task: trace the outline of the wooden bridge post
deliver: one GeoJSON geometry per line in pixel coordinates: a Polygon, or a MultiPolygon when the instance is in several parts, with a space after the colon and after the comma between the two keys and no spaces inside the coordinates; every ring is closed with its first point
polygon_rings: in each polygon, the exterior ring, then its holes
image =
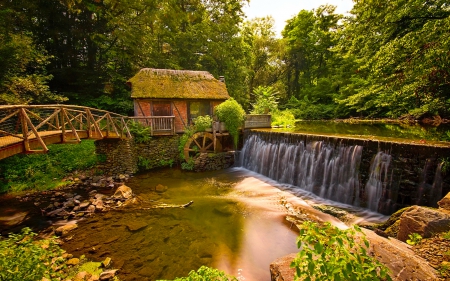
{"type": "Polygon", "coordinates": [[[65,125],[64,110],[62,107],[60,112],[61,124],[61,129],[62,133],[61,138],[61,142],[64,143],[66,142],[65,129],[65,125]]]}
{"type": "Polygon", "coordinates": [[[21,107],[19,115],[22,128],[22,133],[24,140],[23,142],[24,146],[25,152],[29,152],[31,150],[30,148],[28,134],[28,127],[25,116],[26,114],[25,110],[22,108],[21,107]]]}

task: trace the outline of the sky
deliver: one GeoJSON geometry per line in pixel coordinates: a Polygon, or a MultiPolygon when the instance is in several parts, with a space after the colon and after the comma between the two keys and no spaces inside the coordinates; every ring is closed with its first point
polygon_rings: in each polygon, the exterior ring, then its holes
{"type": "Polygon", "coordinates": [[[302,9],[311,10],[319,7],[320,5],[329,4],[337,6],[336,13],[344,14],[350,11],[353,6],[352,0],[250,0],[250,4],[244,6],[244,11],[247,17],[247,20],[257,17],[264,17],[270,15],[275,19],[275,29],[277,36],[281,37],[281,32],[286,24],[286,20],[290,19],[299,13],[302,9]]]}

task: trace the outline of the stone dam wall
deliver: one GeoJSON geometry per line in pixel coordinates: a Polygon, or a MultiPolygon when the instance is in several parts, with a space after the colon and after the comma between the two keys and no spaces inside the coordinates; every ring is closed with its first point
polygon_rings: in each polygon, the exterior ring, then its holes
{"type": "Polygon", "coordinates": [[[346,138],[331,136],[263,131],[246,131],[244,138],[244,146],[239,156],[238,165],[269,177],[282,183],[313,193],[323,198],[365,208],[384,214],[390,214],[399,209],[410,205],[437,206],[437,201],[450,191],[450,172],[443,172],[442,162],[450,156],[450,147],[434,146],[423,144],[401,143],[353,138],[346,138]]]}

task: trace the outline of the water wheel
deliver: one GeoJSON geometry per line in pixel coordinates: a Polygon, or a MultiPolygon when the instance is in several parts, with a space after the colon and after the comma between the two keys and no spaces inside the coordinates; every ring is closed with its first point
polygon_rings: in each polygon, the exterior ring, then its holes
{"type": "Polygon", "coordinates": [[[215,138],[213,134],[208,132],[197,132],[188,140],[184,147],[184,153],[186,161],[190,159],[198,153],[211,153],[221,151],[221,144],[219,140],[215,138]]]}

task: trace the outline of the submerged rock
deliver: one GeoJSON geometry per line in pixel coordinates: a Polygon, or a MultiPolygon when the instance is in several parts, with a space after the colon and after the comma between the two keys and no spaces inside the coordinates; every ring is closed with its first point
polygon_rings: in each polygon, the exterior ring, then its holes
{"type": "Polygon", "coordinates": [[[115,269],[114,270],[110,270],[102,272],[100,276],[99,280],[109,280],[115,277],[116,273],[119,270],[115,269]]]}
{"type": "Polygon", "coordinates": [[[67,224],[59,227],[55,230],[55,234],[59,236],[63,236],[70,232],[71,231],[79,227],[78,226],[78,225],[74,223],[70,223],[72,224],[67,224]]]}

